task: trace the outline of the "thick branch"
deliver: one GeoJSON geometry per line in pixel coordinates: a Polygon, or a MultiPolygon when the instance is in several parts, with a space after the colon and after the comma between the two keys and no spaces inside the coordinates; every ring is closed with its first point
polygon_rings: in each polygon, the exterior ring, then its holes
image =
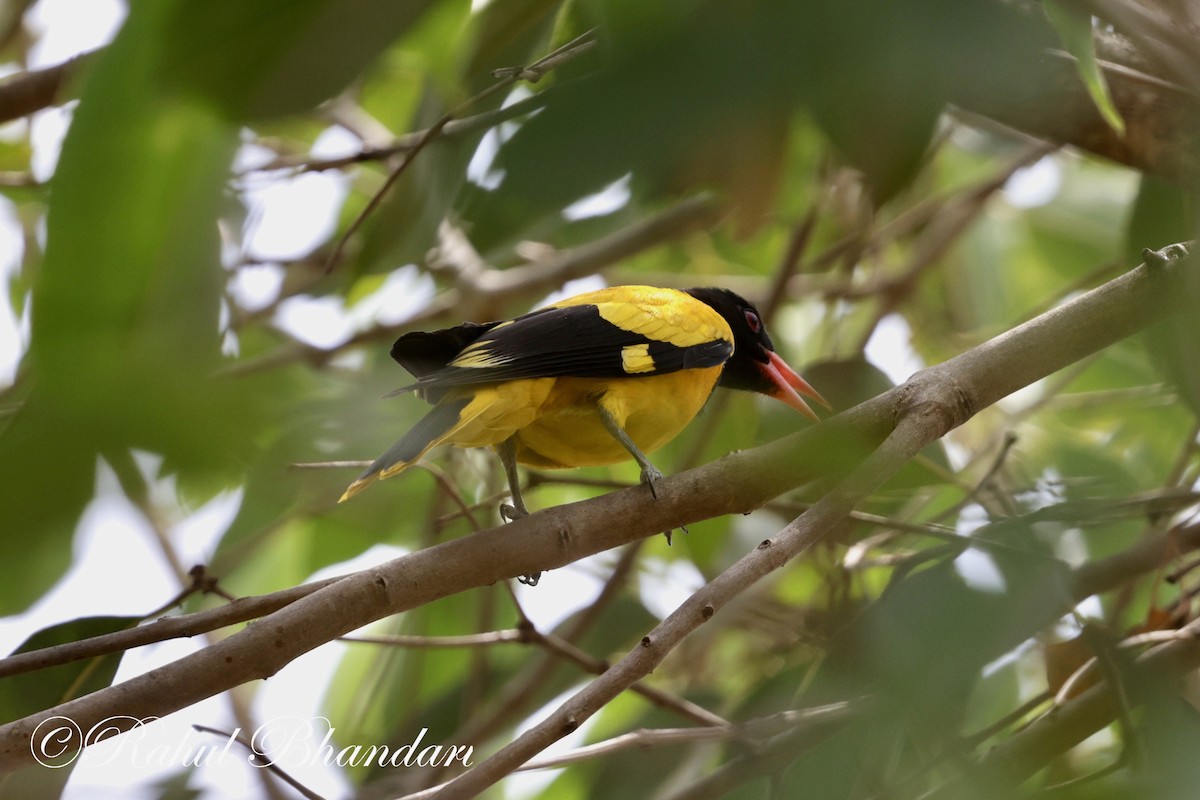
{"type": "MultiPolygon", "coordinates": [[[[13,770],[31,762],[30,734],[41,721],[56,714],[70,717],[84,729],[117,713],[134,717],[161,716],[253,679],[269,677],[299,655],[375,620],[479,585],[561,566],[584,557],[686,523],[723,514],[747,512],[808,479],[843,474],[888,435],[901,415],[933,422],[938,435],[998,399],[1156,321],[1182,305],[1187,268],[1153,265],[1136,269],[973,350],[915,376],[913,380],[817,426],[755,450],[733,454],[705,466],[659,481],[657,501],[640,487],[537,513],[516,523],[444,543],[345,578],[295,602],[209,648],[125,682],[0,727],[0,770],[13,770]]],[[[814,519],[836,520],[846,502],[835,497],[801,529],[787,534],[789,542],[802,535],[814,519]]]]}
{"type": "Polygon", "coordinates": [[[1171,77],[1160,76],[1158,66],[1131,46],[1129,40],[1112,32],[1096,31],[1096,50],[1114,105],[1127,125],[1124,136],[1115,132],[1101,116],[1078,75],[1074,59],[1063,51],[1049,51],[1037,68],[1038,78],[1017,83],[997,73],[994,85],[962,87],[951,100],[960,107],[1030,135],[1064,145],[1072,145],[1116,162],[1178,182],[1194,182],[1200,175],[1200,101],[1193,86],[1183,86],[1171,77]]]}
{"type": "Polygon", "coordinates": [[[63,85],[93,56],[94,52],[82,54],[55,66],[23,73],[0,84],[0,123],[7,122],[30,114],[55,104],[59,100],[63,85]]]}

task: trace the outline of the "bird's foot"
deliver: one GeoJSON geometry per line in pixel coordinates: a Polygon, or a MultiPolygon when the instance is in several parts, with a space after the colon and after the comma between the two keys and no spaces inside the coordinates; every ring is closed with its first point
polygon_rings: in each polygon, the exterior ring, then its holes
{"type": "MultiPolygon", "coordinates": [[[[656,482],[664,477],[663,473],[647,461],[642,467],[641,474],[642,482],[648,485],[653,497],[657,500],[657,496],[656,482]]],[[[672,537],[674,529],[662,532],[669,546],[672,544],[672,537]]],[[[688,533],[686,526],[681,526],[681,529],[684,534],[688,533]]]]}
{"type": "Polygon", "coordinates": [[[500,505],[499,510],[500,515],[503,521],[507,523],[514,522],[529,515],[528,509],[514,505],[505,503],[500,505]]]}
{"type": "Polygon", "coordinates": [[[641,473],[641,481],[648,485],[653,497],[657,499],[656,481],[660,480],[664,477],[663,473],[651,464],[647,463],[642,466],[641,473]]]}
{"type": "MultiPolygon", "coordinates": [[[[514,522],[529,515],[528,510],[523,507],[523,503],[519,506],[505,503],[507,504],[501,504],[499,511],[502,518],[506,523],[514,522]]],[[[520,576],[519,575],[518,580],[521,584],[527,585],[532,587],[538,585],[542,573],[538,572],[520,576]]]]}
{"type": "MultiPolygon", "coordinates": [[[[667,542],[668,546],[672,546],[672,536],[674,532],[674,528],[673,530],[664,531],[663,534],[667,542]]],[[[679,530],[685,535],[689,533],[687,526],[680,526],[679,530]]]]}

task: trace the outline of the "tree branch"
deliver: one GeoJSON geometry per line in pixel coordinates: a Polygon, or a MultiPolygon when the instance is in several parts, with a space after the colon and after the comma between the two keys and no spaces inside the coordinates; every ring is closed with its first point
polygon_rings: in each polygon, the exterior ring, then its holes
{"type": "MultiPolygon", "coordinates": [[[[1129,39],[1111,31],[1097,30],[1094,34],[1096,53],[1114,104],[1127,126],[1123,136],[1115,131],[1102,117],[1079,77],[1073,58],[1058,50],[1049,51],[1038,67],[1040,77],[1017,84],[997,74],[993,85],[962,87],[951,99],[960,108],[977,113],[1022,132],[1060,144],[1071,145],[1128,166],[1178,182],[1191,182],[1200,176],[1200,105],[1195,84],[1181,84],[1174,75],[1162,76],[1152,54],[1143,53],[1131,45],[1129,39]]],[[[1194,41],[1189,43],[1190,71],[1194,74],[1198,68],[1194,41]]],[[[1120,4],[1091,1],[1092,5],[1114,7],[1120,4]]],[[[1172,51],[1178,62],[1182,57],[1178,51],[1172,51]]]]}
{"type": "Polygon", "coordinates": [[[154,622],[125,630],[68,643],[12,655],[0,660],[0,679],[76,661],[128,650],[137,647],[177,638],[191,637],[231,625],[265,616],[340,579],[332,578],[259,596],[242,598],[218,607],[184,615],[160,618],[154,622]]]}
{"type": "Polygon", "coordinates": [[[551,756],[531,761],[522,767],[521,771],[555,768],[631,749],[644,749],[676,744],[740,739],[747,740],[759,740],[784,733],[790,733],[816,725],[825,725],[832,721],[843,721],[862,711],[864,703],[839,702],[810,708],[786,711],[722,727],[639,729],[556,756],[551,756]]]}
{"type": "Polygon", "coordinates": [[[99,52],[94,50],[77,56],[57,65],[39,70],[29,71],[18,75],[0,84],[0,124],[23,117],[55,104],[58,100],[65,84],[99,52]]]}
{"type": "MultiPolygon", "coordinates": [[[[657,500],[641,487],[539,512],[515,523],[436,545],[340,580],[294,602],[209,648],[114,686],[0,727],[0,772],[31,763],[30,736],[40,722],[54,715],[68,716],[85,729],[118,713],[134,718],[161,716],[243,683],[269,677],[298,656],[370,622],[470,588],[563,565],[595,553],[687,523],[724,514],[749,512],[790,488],[815,477],[843,475],[902,421],[888,443],[846,482],[766,545],[756,550],[685,605],[686,625],[674,614],[648,643],[584,690],[584,702],[569,701],[564,711],[500,753],[489,772],[468,772],[460,788],[487,786],[537,751],[529,744],[562,733],[563,720],[594,710],[593,703],[662,658],[671,636],[681,636],[732,595],[735,581],[765,574],[808,546],[845,517],[855,502],[906,454],[1008,394],[1183,308],[1189,269],[1181,264],[1142,266],[984,344],[914,376],[911,381],[816,426],[754,450],[734,454],[660,481],[657,500]]],[[[465,796],[459,788],[449,788],[450,796],[465,796]]]]}
{"type": "Polygon", "coordinates": [[[693,595],[642,639],[641,643],[612,668],[560,706],[550,716],[493,755],[446,785],[435,797],[445,800],[474,797],[578,726],[626,688],[655,669],[678,644],[745,589],[807,550],[844,524],[848,514],[922,448],[946,432],[945,418],[924,407],[902,417],[890,436],[840,484],[773,538],[765,541],[693,595]]]}
{"type": "MultiPolygon", "coordinates": [[[[432,133],[428,128],[397,136],[390,144],[378,147],[370,147],[346,156],[324,159],[311,159],[307,154],[302,157],[290,157],[280,156],[269,162],[243,170],[240,175],[247,175],[278,170],[292,170],[297,173],[318,172],[349,167],[361,163],[384,160],[413,150],[432,133]]],[[[438,135],[442,138],[452,138],[478,132],[537,110],[544,106],[555,90],[551,87],[509,105],[477,114],[450,120],[442,126],[438,135]]]]}

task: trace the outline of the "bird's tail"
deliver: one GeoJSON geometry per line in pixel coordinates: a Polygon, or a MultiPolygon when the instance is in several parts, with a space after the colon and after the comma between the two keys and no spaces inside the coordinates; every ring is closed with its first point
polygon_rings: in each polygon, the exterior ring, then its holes
{"type": "Polygon", "coordinates": [[[344,502],[355,495],[375,480],[390,477],[402,471],[418,460],[429,450],[444,440],[462,421],[462,412],[470,402],[470,397],[458,400],[440,403],[427,414],[407,433],[378,458],[346,489],[338,502],[344,502]]]}

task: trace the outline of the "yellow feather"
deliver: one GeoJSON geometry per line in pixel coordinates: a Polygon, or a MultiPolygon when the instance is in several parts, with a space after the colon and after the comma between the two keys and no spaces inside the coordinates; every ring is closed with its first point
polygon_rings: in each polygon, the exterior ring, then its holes
{"type": "Polygon", "coordinates": [[[649,353],[649,345],[645,344],[625,346],[622,350],[622,365],[624,372],[632,374],[653,372],[656,367],[653,357],[649,353]]]}
{"type": "Polygon", "coordinates": [[[721,372],[721,366],[651,376],[609,379],[559,378],[533,421],[516,431],[517,461],[535,466],[554,468],[606,465],[630,460],[629,453],[605,428],[596,409],[598,404],[604,407],[644,453],[653,452],[678,435],[702,408],[714,389],[721,372]]]}
{"type": "Polygon", "coordinates": [[[635,332],[654,340],[666,342],[683,348],[720,339],[733,343],[732,332],[724,318],[712,307],[682,291],[645,286],[621,286],[582,294],[552,305],[558,307],[593,304],[597,306],[601,318],[622,329],[635,332]]]}

